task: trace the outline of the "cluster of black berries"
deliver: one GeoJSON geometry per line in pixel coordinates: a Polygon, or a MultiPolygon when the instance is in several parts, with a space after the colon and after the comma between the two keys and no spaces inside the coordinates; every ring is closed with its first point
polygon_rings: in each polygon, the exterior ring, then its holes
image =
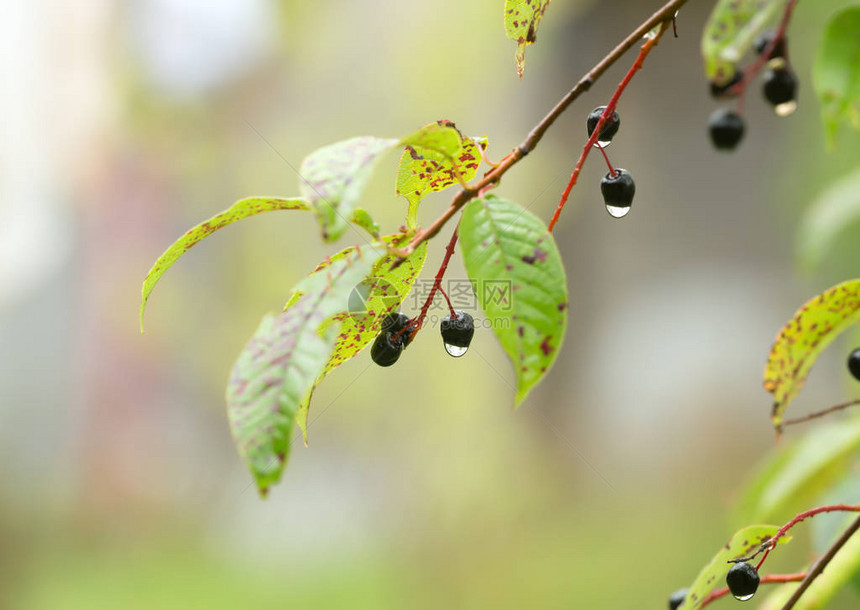
{"type": "MultiPolygon", "coordinates": [[[[387,367],[393,365],[399,358],[402,352],[410,343],[417,328],[411,328],[414,321],[402,313],[390,313],[382,320],[382,330],[375,340],[371,348],[371,356],[373,361],[380,366],[387,367]]],[[[451,355],[457,357],[465,355],[474,334],[474,320],[470,314],[457,310],[453,315],[446,316],[441,322],[441,334],[446,351],[451,355]]]]}
{"type": "Polygon", "coordinates": [[[856,380],[860,381],[860,348],[856,348],[848,357],[847,364],[849,371],[856,380]]]}
{"type": "MultiPolygon", "coordinates": [[[[615,218],[624,217],[630,210],[635,192],[635,183],[627,170],[619,168],[611,168],[601,181],[601,190],[608,213],[615,218]]],[[[602,148],[608,146],[620,127],[620,115],[614,111],[612,117],[605,122],[598,136],[595,146],[602,148]]],[[[588,136],[591,137],[601,117],[606,110],[606,106],[600,106],[591,111],[587,118],[587,128],[588,136]]]]}
{"type": "MultiPolygon", "coordinates": [[[[782,37],[774,43],[777,33],[773,30],[768,30],[759,36],[754,43],[755,50],[761,56],[772,46],[763,75],[763,94],[778,116],[787,116],[795,111],[797,105],[796,101],[798,82],[797,78],[788,61],[786,38],[782,37]]],[[[744,136],[745,126],[742,117],[735,111],[725,108],[719,108],[711,116],[709,122],[709,132],[713,145],[720,150],[733,150],[744,136]]],[[[723,85],[711,84],[711,93],[715,98],[722,99],[735,96],[743,79],[742,72],[736,71],[731,81],[723,85]]]]}
{"type": "MultiPolygon", "coordinates": [[[[746,601],[752,598],[755,594],[760,583],[760,578],[756,568],[746,562],[734,564],[727,574],[726,581],[729,590],[734,597],[740,601],[746,601]]],[[[684,602],[688,593],[688,589],[684,588],[676,591],[669,597],[668,604],[669,610],[678,610],[684,602]]]]}

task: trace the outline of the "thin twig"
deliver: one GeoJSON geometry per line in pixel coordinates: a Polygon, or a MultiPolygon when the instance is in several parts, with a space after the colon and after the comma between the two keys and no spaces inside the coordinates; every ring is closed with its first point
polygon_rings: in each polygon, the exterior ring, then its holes
{"type": "Polygon", "coordinates": [[[689,0],[671,0],[662,7],[641,24],[608,54],[581,78],[576,84],[530,132],[522,143],[473,185],[462,189],[454,196],[447,209],[429,226],[425,229],[418,231],[409,244],[405,248],[395,251],[403,258],[407,257],[423,242],[435,236],[454,214],[486,187],[499,181],[507,171],[535,148],[547,130],[572,102],[591,87],[600,77],[646,34],[658,25],[671,22],[675,14],[689,0]]]}
{"type": "Polygon", "coordinates": [[[848,402],[842,403],[820,411],[814,412],[804,416],[782,421],[781,427],[802,423],[825,416],[831,413],[835,412],[854,406],[860,405],[860,399],[856,399],[848,402]]]}
{"type": "Polygon", "coordinates": [[[837,512],[860,512],[860,505],[856,505],[836,504],[823,506],[799,513],[790,521],[783,526],[770,538],[764,541],[756,551],[748,556],[736,559],[729,560],[729,563],[738,563],[747,562],[753,559],[763,552],[767,551],[775,546],[779,539],[785,535],[789,530],[802,521],[808,518],[822,513],[837,512]]]}
{"type": "Polygon", "coordinates": [[[860,528],[860,517],[858,517],[842,534],[833,545],[829,548],[825,554],[821,556],[809,570],[806,576],[801,582],[798,588],[784,605],[781,610],[791,610],[803,594],[817,577],[822,573],[826,567],[836,554],[860,528]]]}

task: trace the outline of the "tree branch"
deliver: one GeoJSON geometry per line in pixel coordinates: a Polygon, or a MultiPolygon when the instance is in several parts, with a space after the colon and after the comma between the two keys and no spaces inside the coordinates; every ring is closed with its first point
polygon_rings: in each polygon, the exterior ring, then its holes
{"type": "Polygon", "coordinates": [[[435,236],[454,214],[486,187],[498,182],[507,171],[535,148],[545,133],[555,121],[579,96],[590,88],[602,75],[646,34],[655,27],[664,23],[668,25],[673,21],[675,14],[688,0],[671,0],[641,24],[599,62],[584,75],[576,84],[530,132],[524,141],[474,184],[462,189],[454,196],[447,209],[427,228],[419,231],[406,247],[395,252],[402,258],[409,256],[421,243],[435,236]]]}
{"type": "Polygon", "coordinates": [[[806,422],[816,418],[820,418],[829,414],[835,412],[848,408],[852,406],[860,405],[860,399],[856,399],[848,402],[842,403],[820,411],[814,412],[804,416],[786,420],[783,421],[781,425],[782,427],[806,422]]]}
{"type": "Polygon", "coordinates": [[[791,610],[803,594],[817,577],[821,574],[832,559],[851,537],[855,533],[860,529],[860,517],[858,517],[842,534],[833,545],[829,548],[825,554],[821,556],[809,570],[797,589],[782,608],[781,610],[791,610]]]}

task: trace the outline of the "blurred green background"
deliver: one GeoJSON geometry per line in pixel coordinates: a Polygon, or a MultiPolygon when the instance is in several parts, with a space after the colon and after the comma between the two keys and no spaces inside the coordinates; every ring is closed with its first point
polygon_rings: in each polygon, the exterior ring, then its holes
{"type": "MultiPolygon", "coordinates": [[[[187,228],[247,195],[297,195],[296,166],[318,146],[357,135],[400,136],[436,119],[452,119],[467,135],[488,135],[493,160],[506,154],[580,76],[655,9],[657,2],[554,1],[519,82],[514,72],[514,43],[503,37],[501,0],[396,1],[148,0],[17,3],[5,7],[0,32],[2,144],[0,148],[0,607],[13,609],[120,608],[664,608],[669,592],[689,583],[736,527],[730,511],[758,459],[775,446],[761,371],[775,332],[808,297],[859,271],[852,236],[817,275],[799,275],[793,248],[800,213],[831,180],[858,164],[860,138],[845,133],[835,154],[826,153],[808,71],[823,23],[839,3],[800,2],[790,31],[792,59],[801,79],[799,112],[777,119],[751,88],[747,105],[747,135],[736,155],[718,155],[707,141],[706,122],[712,109],[697,47],[710,2],[689,2],[678,22],[679,38],[665,37],[618,105],[624,125],[608,153],[637,178],[636,205],[623,222],[604,212],[597,185],[605,170],[597,157],[590,159],[555,234],[568,269],[572,313],[566,342],[553,371],[519,411],[512,411],[511,369],[489,332],[478,333],[466,358],[448,358],[433,330],[422,334],[394,369],[379,369],[365,352],[330,376],[313,396],[309,448],[295,447],[284,479],[265,502],[258,497],[230,438],[223,397],[227,371],[264,313],[278,310],[297,281],[340,245],[324,246],[312,215],[282,213],[249,219],[196,246],[159,284],[148,307],[146,335],[136,329],[141,280],[156,257],[187,228]]],[[[634,57],[630,54],[573,106],[497,191],[548,220],[584,141],[587,112],[606,101],[634,57]]],[[[837,403],[852,391],[842,368],[850,344],[838,341],[820,360],[799,403],[814,409],[837,403]]],[[[388,233],[402,224],[407,204],[393,194],[396,154],[383,161],[363,201],[388,233]]],[[[811,557],[802,532],[779,566],[796,569],[811,557]]],[[[425,199],[420,219],[427,224],[445,207],[450,192],[425,199]]],[[[442,241],[433,242],[424,276],[431,277],[441,259],[442,241]]],[[[832,608],[857,607],[846,591],[832,608]]],[[[457,259],[448,277],[465,277],[457,259]]]]}

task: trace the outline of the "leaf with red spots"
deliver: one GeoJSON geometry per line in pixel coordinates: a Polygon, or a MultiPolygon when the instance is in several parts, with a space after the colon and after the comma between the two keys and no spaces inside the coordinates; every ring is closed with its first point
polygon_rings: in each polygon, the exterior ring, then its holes
{"type": "MultiPolygon", "coordinates": [[[[348,301],[348,311],[334,316],[331,321],[341,323],[335,346],[323,370],[314,383],[315,388],[328,373],[344,362],[354,357],[375,339],[379,333],[382,318],[389,313],[397,311],[410,291],[423,267],[427,249],[425,241],[406,260],[393,270],[389,269],[398,257],[391,253],[378,260],[368,277],[351,291],[348,301]]],[[[296,419],[302,431],[305,444],[307,444],[307,423],[311,395],[309,393],[299,406],[296,419]]],[[[400,234],[383,237],[383,241],[396,247],[403,245],[409,240],[409,236],[400,234]]],[[[331,257],[313,272],[318,273],[332,263],[350,254],[353,249],[349,248],[331,257]]],[[[301,292],[296,292],[287,303],[287,309],[301,297],[301,292]]]]}
{"type": "Polygon", "coordinates": [[[456,153],[460,146],[460,135],[455,128],[437,123],[432,123],[401,139],[387,139],[372,137],[358,137],[328,145],[315,151],[304,160],[300,168],[300,192],[310,202],[317,214],[325,241],[333,241],[342,236],[353,217],[354,211],[373,171],[382,154],[399,146],[419,146],[450,156],[456,153]]]}
{"type": "MultiPolygon", "coordinates": [[[[724,586],[725,577],[732,565],[728,561],[746,556],[759,548],[761,544],[777,533],[780,527],[771,525],[753,525],[744,528],[735,533],[727,544],[722,547],[713,558],[710,563],[705,566],[689,589],[684,601],[678,610],[696,610],[701,607],[702,603],[714,588],[724,586]]],[[[777,541],[778,545],[790,541],[791,537],[783,536],[777,541]]]]}
{"type": "MultiPolygon", "coordinates": [[[[407,146],[401,157],[396,182],[396,193],[406,198],[410,204],[408,216],[411,227],[415,223],[419,202],[428,194],[443,190],[459,182],[458,176],[465,182],[472,180],[476,175],[482,160],[482,151],[487,145],[487,138],[472,138],[464,137],[458,132],[460,139],[459,147],[454,154],[448,154],[421,146],[407,146]]],[[[447,121],[438,121],[438,125],[443,125],[456,129],[454,123],[447,121]]]]}
{"type": "Polygon", "coordinates": [[[550,0],[506,0],[504,9],[505,13],[505,31],[508,38],[517,42],[517,49],[515,57],[517,74],[521,80],[523,76],[525,57],[525,47],[536,42],[537,31],[542,18],[548,7],[550,0]]]}
{"type": "Polygon", "coordinates": [[[350,291],[367,277],[376,262],[386,254],[386,248],[378,241],[374,245],[350,248],[348,252],[327,264],[323,272],[312,273],[295,287],[300,296],[282,314],[266,316],[232,368],[226,392],[229,419],[234,438],[263,495],[280,478],[289,453],[296,415],[300,404],[309,397],[315,383],[330,358],[338,336],[339,323],[331,322],[332,318],[347,310],[350,291]]]}
{"type": "Polygon", "coordinates": [[[835,286],[815,297],[800,308],[789,322],[781,329],[771,350],[764,374],[764,389],[773,394],[772,420],[775,427],[780,428],[785,410],[791,401],[797,396],[818,356],[838,335],[860,319],[860,280],[851,280],[835,286]]]}
{"type": "Polygon", "coordinates": [[[752,47],[757,36],[768,27],[774,25],[785,8],[787,0],[719,0],[713,9],[703,31],[701,46],[706,76],[709,81],[721,86],[730,82],[735,74],[737,65],[741,59],[752,47]]]}
{"type": "Polygon", "coordinates": [[[244,218],[261,213],[278,210],[309,210],[310,206],[306,200],[299,198],[288,199],[272,198],[247,198],[237,202],[229,208],[187,231],[184,235],[167,249],[157,260],[145,277],[142,288],[142,298],[140,308],[140,329],[143,333],[143,319],[145,307],[150,294],[161,277],[173,263],[198,242],[221,228],[244,218]]]}
{"type": "Polygon", "coordinates": [[[477,283],[478,300],[496,335],[514,365],[517,381],[515,405],[519,405],[529,392],[546,374],[556,359],[564,337],[568,299],[564,267],[555,242],[540,219],[517,204],[492,196],[470,201],[464,209],[459,229],[465,266],[471,280],[477,283]]]}

